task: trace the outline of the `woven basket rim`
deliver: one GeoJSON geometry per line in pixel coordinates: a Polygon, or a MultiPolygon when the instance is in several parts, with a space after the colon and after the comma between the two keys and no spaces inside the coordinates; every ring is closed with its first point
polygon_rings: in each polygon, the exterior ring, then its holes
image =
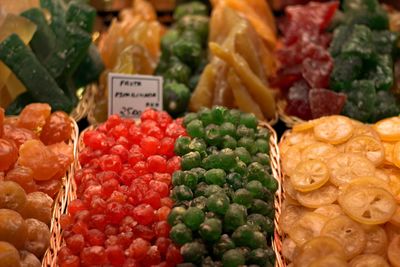
{"type": "Polygon", "coordinates": [[[93,88],[96,84],[92,84],[85,86],[85,90],[82,97],[75,108],[74,108],[70,114],[70,118],[71,117],[77,122],[88,116],[88,112],[93,108],[91,107],[95,105],[94,97],[93,88]]]}
{"type": "Polygon", "coordinates": [[[277,103],[277,108],[280,120],[282,120],[288,128],[292,128],[295,125],[305,122],[306,121],[296,116],[293,116],[286,114],[285,109],[287,105],[287,101],[283,99],[279,99],[277,103]]]}

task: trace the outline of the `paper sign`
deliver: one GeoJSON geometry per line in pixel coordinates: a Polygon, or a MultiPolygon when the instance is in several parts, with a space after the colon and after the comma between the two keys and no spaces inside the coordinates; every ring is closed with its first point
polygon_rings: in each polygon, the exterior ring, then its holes
{"type": "Polygon", "coordinates": [[[138,118],[145,109],[149,107],[158,110],[163,110],[163,98],[162,91],[163,79],[161,76],[139,75],[133,75],[113,73],[109,73],[108,78],[109,98],[108,113],[109,115],[116,114],[126,118],[138,118]]]}

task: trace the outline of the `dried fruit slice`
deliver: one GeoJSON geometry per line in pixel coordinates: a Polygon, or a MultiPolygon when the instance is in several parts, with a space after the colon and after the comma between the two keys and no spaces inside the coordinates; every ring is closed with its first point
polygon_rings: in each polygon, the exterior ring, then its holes
{"type": "Polygon", "coordinates": [[[312,212],[307,212],[298,220],[293,225],[289,231],[289,235],[292,240],[296,242],[297,245],[302,245],[311,239],[320,235],[321,231],[325,224],[328,220],[328,218],[322,215],[312,212]]]}
{"type": "Polygon", "coordinates": [[[304,206],[310,208],[317,208],[326,205],[330,204],[336,201],[338,196],[338,191],[337,187],[331,184],[327,184],[315,190],[308,192],[298,192],[297,197],[298,202],[304,206]]]}
{"type": "Polygon", "coordinates": [[[396,267],[400,266],[400,235],[397,235],[390,243],[388,249],[388,258],[391,264],[395,267],[396,267]]]}
{"type": "Polygon", "coordinates": [[[340,258],[336,256],[329,255],[325,257],[317,260],[310,265],[308,266],[313,267],[338,267],[336,266],[344,267],[348,266],[348,265],[345,259],[340,258]]]}
{"type": "Polygon", "coordinates": [[[306,192],[314,190],[321,187],[323,185],[329,180],[329,174],[327,166],[325,163],[319,160],[308,160],[298,164],[292,176],[291,175],[291,180],[293,187],[297,190],[302,192],[306,192]]]}
{"type": "Polygon", "coordinates": [[[389,165],[393,165],[393,152],[395,144],[396,143],[386,142],[382,142],[382,144],[384,148],[385,155],[384,164],[389,165]]]}
{"type": "Polygon", "coordinates": [[[351,122],[351,120],[343,116],[336,115],[334,116],[327,117],[318,121],[317,125],[314,128],[314,132],[316,139],[325,142],[332,144],[339,144],[344,142],[348,140],[352,136],[354,129],[353,125],[351,122]]]}
{"type": "Polygon", "coordinates": [[[322,206],[314,210],[314,212],[325,216],[331,219],[344,214],[340,206],[336,204],[330,204],[328,205],[322,206]]]}
{"type": "Polygon", "coordinates": [[[380,140],[380,138],[378,134],[371,126],[367,125],[365,125],[357,121],[352,121],[354,126],[354,129],[353,136],[369,136],[374,138],[378,140],[380,140]]]}
{"type": "Polygon", "coordinates": [[[298,206],[292,205],[288,205],[283,208],[282,213],[280,217],[280,225],[285,233],[288,233],[289,231],[296,222],[305,214],[306,210],[305,208],[298,206]]]}
{"type": "Polygon", "coordinates": [[[387,249],[388,243],[388,239],[385,231],[381,226],[373,225],[362,225],[363,228],[366,234],[367,240],[366,246],[363,252],[363,254],[377,254],[383,256],[385,256],[387,249]]]}
{"type": "Polygon", "coordinates": [[[400,227],[400,206],[398,206],[395,213],[390,220],[390,224],[391,222],[392,224],[397,226],[400,227]]]}
{"type": "Polygon", "coordinates": [[[291,146],[287,151],[283,157],[282,155],[282,166],[284,174],[288,175],[292,175],[294,172],[297,166],[301,161],[301,151],[299,147],[297,146],[291,146]]]}
{"type": "Polygon", "coordinates": [[[292,129],[294,133],[295,132],[301,132],[311,130],[315,125],[317,121],[318,120],[312,120],[304,122],[294,125],[292,129]]]}
{"type": "Polygon", "coordinates": [[[381,188],[378,188],[363,185],[355,187],[348,187],[343,190],[339,196],[338,201],[343,210],[348,216],[357,221],[366,224],[381,224],[389,221],[395,212],[397,207],[397,203],[391,194],[387,191],[381,188]]]}
{"type": "Polygon", "coordinates": [[[355,257],[350,263],[350,267],[368,267],[372,266],[377,267],[390,267],[386,260],[381,256],[373,254],[365,254],[355,257]]]}
{"type": "Polygon", "coordinates": [[[371,177],[367,176],[369,177],[361,177],[351,180],[348,184],[343,186],[342,189],[343,191],[346,186],[346,190],[351,190],[351,188],[349,187],[356,188],[360,186],[363,186],[375,188],[380,188],[384,189],[389,192],[391,191],[389,184],[383,180],[375,177],[371,177]]]}
{"type": "Polygon", "coordinates": [[[297,246],[295,242],[291,239],[288,237],[287,237],[283,240],[282,245],[282,254],[287,260],[292,261],[293,261],[294,252],[295,252],[297,246]]]}
{"type": "Polygon", "coordinates": [[[313,118],[319,118],[324,116],[340,114],[345,104],[347,97],[344,93],[337,93],[331,90],[323,89],[311,89],[309,92],[309,99],[311,112],[313,118]]]}
{"type": "Polygon", "coordinates": [[[342,215],[332,219],[327,222],[321,231],[321,236],[328,236],[333,238],[337,240],[343,247],[345,251],[346,258],[350,259],[358,255],[364,250],[366,245],[367,239],[366,235],[362,227],[357,223],[346,216],[342,215]]]}
{"type": "Polygon", "coordinates": [[[366,158],[360,155],[351,153],[340,153],[337,155],[328,162],[328,166],[330,174],[330,180],[334,185],[340,186],[345,184],[358,177],[367,176],[371,175],[375,172],[375,168],[373,164],[366,158]]]}
{"type": "Polygon", "coordinates": [[[367,136],[356,136],[351,139],[346,143],[345,148],[345,152],[352,153],[359,153],[363,155],[368,159],[376,166],[380,165],[383,161],[385,157],[385,151],[383,146],[381,142],[373,137],[367,136]]]}
{"type": "Polygon", "coordinates": [[[391,117],[393,118],[382,119],[384,120],[379,121],[373,126],[383,141],[400,141],[400,117],[391,117]]]}
{"type": "Polygon", "coordinates": [[[325,162],[329,160],[331,158],[338,154],[338,150],[332,145],[320,142],[315,142],[317,143],[312,144],[306,148],[302,151],[302,160],[320,160],[325,162]]]}
{"type": "Polygon", "coordinates": [[[392,155],[392,161],[396,166],[400,168],[400,142],[398,142],[394,145],[392,155]]]}

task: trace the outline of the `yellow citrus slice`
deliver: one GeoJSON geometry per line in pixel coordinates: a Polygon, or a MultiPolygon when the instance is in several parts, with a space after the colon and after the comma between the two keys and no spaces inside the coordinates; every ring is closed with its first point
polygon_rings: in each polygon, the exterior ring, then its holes
{"type": "Polygon", "coordinates": [[[396,210],[393,216],[391,217],[390,222],[391,223],[396,226],[400,228],[400,206],[398,205],[396,210]]]}
{"type": "Polygon", "coordinates": [[[290,238],[298,245],[302,245],[303,244],[314,237],[319,236],[323,227],[328,220],[328,218],[322,215],[312,212],[306,212],[298,221],[294,223],[288,233],[290,238]]]}
{"type": "Polygon", "coordinates": [[[392,194],[384,189],[371,187],[367,185],[362,185],[358,186],[350,186],[343,190],[339,195],[338,201],[343,210],[348,216],[357,221],[366,224],[381,224],[389,221],[395,212],[397,207],[397,203],[392,194]]]}
{"type": "Polygon", "coordinates": [[[308,160],[298,164],[293,173],[290,179],[291,179],[292,184],[295,189],[302,192],[306,192],[314,190],[320,187],[326,183],[329,179],[329,174],[327,165],[323,162],[319,160],[308,160]]]}
{"type": "Polygon", "coordinates": [[[343,116],[336,115],[320,119],[314,127],[314,134],[316,139],[325,142],[332,144],[338,144],[343,143],[349,139],[352,136],[354,127],[350,119],[343,116]]]}
{"type": "Polygon", "coordinates": [[[292,175],[294,171],[297,166],[301,161],[301,151],[299,147],[297,146],[291,146],[287,151],[282,157],[282,169],[284,174],[287,175],[292,175]]]}
{"type": "Polygon", "coordinates": [[[321,236],[328,236],[333,238],[337,240],[343,247],[346,255],[346,259],[350,259],[361,253],[365,248],[367,239],[364,231],[360,225],[345,215],[341,215],[330,220],[326,222],[324,226],[321,231],[321,236]]]}
{"type": "Polygon", "coordinates": [[[373,225],[362,225],[363,228],[366,234],[367,240],[366,246],[363,252],[363,254],[377,254],[383,256],[385,256],[387,249],[388,243],[388,239],[385,231],[381,226],[373,225]]]}
{"type": "Polygon", "coordinates": [[[358,177],[363,176],[369,176],[375,172],[375,166],[366,158],[360,155],[352,153],[340,153],[328,161],[328,166],[330,174],[330,180],[334,185],[340,186],[345,184],[358,177]]]}
{"type": "Polygon", "coordinates": [[[392,239],[388,247],[388,251],[387,255],[390,263],[395,267],[400,267],[400,235],[399,235],[392,239]]]}
{"type": "Polygon", "coordinates": [[[329,255],[325,257],[317,260],[309,265],[309,267],[347,267],[348,265],[345,259],[340,258],[336,256],[330,255],[329,255]]]}
{"type": "Polygon", "coordinates": [[[336,201],[338,196],[338,191],[337,187],[331,184],[325,184],[325,185],[315,190],[308,192],[298,192],[297,195],[297,199],[299,203],[306,207],[311,208],[317,208],[326,205],[330,204],[336,201]]]}
{"type": "Polygon", "coordinates": [[[385,259],[381,256],[373,254],[365,254],[355,257],[350,263],[350,267],[390,267],[390,266],[385,259]]]}
{"type": "Polygon", "coordinates": [[[389,242],[395,238],[396,236],[400,236],[400,227],[398,227],[389,222],[390,223],[386,223],[384,227],[387,237],[389,241],[389,242]]]}
{"type": "Polygon", "coordinates": [[[316,124],[318,120],[317,118],[316,120],[312,120],[301,123],[294,125],[292,129],[294,133],[295,132],[301,132],[311,130],[316,124]]]}
{"type": "Polygon", "coordinates": [[[386,142],[382,142],[382,144],[384,148],[385,154],[385,158],[384,163],[388,165],[393,165],[393,156],[394,144],[396,143],[386,142]]]}
{"type": "Polygon", "coordinates": [[[336,257],[340,259],[345,259],[345,253],[343,248],[339,242],[334,239],[330,237],[324,236],[320,236],[312,239],[307,242],[298,249],[295,253],[294,258],[295,266],[303,267],[307,267],[321,259],[328,257],[336,257]]]}
{"type": "Polygon", "coordinates": [[[376,130],[380,137],[383,141],[400,141],[400,117],[393,117],[391,118],[384,119],[380,121],[379,121],[373,126],[375,130],[376,130]]]}
{"type": "Polygon", "coordinates": [[[359,125],[354,127],[353,137],[360,136],[369,136],[374,138],[378,140],[380,140],[380,137],[378,133],[372,127],[368,125],[361,124],[359,125]]]}
{"type": "Polygon", "coordinates": [[[302,154],[302,159],[303,161],[308,160],[312,160],[316,159],[319,160],[326,161],[338,154],[338,150],[332,145],[320,142],[316,142],[303,149],[302,154]]]}
{"type": "Polygon", "coordinates": [[[358,136],[351,139],[346,143],[345,148],[345,152],[352,153],[360,153],[372,162],[376,166],[380,165],[383,161],[385,157],[385,151],[383,146],[381,142],[373,137],[367,136],[358,136]]]}
{"type": "Polygon", "coordinates": [[[286,237],[282,242],[282,254],[286,260],[293,261],[293,258],[295,250],[297,246],[295,242],[291,239],[288,237],[286,237]]]}
{"type": "Polygon", "coordinates": [[[390,178],[388,174],[386,172],[384,168],[377,168],[375,171],[374,177],[375,177],[387,183],[388,185],[390,181],[390,178]]]}
{"type": "Polygon", "coordinates": [[[291,181],[289,177],[285,177],[283,180],[283,187],[285,191],[286,195],[286,197],[291,197],[293,199],[297,200],[297,192],[293,186],[291,181]]]}
{"type": "Polygon", "coordinates": [[[288,233],[289,231],[296,222],[306,213],[306,209],[302,207],[293,205],[288,205],[284,207],[283,207],[279,222],[282,229],[285,233],[288,233]]]}
{"type": "Polygon", "coordinates": [[[386,168],[384,169],[389,178],[389,185],[392,193],[398,202],[400,202],[400,170],[396,168],[386,168]]]}
{"type": "Polygon", "coordinates": [[[331,219],[336,217],[340,215],[344,215],[344,214],[341,208],[338,204],[331,204],[323,206],[322,206],[314,210],[314,212],[325,216],[331,219]]]}
{"type": "MultiPolygon", "coordinates": [[[[390,192],[390,187],[388,183],[378,178],[374,177],[359,177],[357,178],[352,180],[346,185],[342,187],[342,191],[344,188],[345,187],[352,187],[356,188],[360,186],[374,187],[379,188],[385,189],[386,191],[390,192]]],[[[346,188],[346,190],[350,190],[352,189],[346,188]]]]}
{"type": "Polygon", "coordinates": [[[396,167],[400,168],[400,142],[396,142],[398,143],[395,143],[394,148],[393,146],[392,159],[394,161],[392,161],[396,167]]]}

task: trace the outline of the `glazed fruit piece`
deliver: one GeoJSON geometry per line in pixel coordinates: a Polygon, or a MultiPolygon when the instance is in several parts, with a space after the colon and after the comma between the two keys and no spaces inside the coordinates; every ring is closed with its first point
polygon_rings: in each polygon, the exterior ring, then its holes
{"type": "Polygon", "coordinates": [[[33,254],[27,251],[23,250],[19,252],[20,256],[20,261],[21,267],[40,267],[41,265],[41,263],[39,259],[33,254]]]}
{"type": "Polygon", "coordinates": [[[28,218],[33,218],[43,222],[49,226],[51,219],[52,215],[52,211],[53,199],[45,193],[39,192],[32,192],[27,195],[27,199],[26,204],[22,210],[20,211],[22,216],[27,219],[28,218]]]}
{"type": "Polygon", "coordinates": [[[20,256],[18,252],[14,246],[9,243],[2,241],[0,241],[0,264],[1,266],[14,267],[22,267],[22,266],[20,262],[20,256]]]}
{"type": "Polygon", "coordinates": [[[50,239],[50,231],[48,226],[44,223],[38,220],[30,218],[25,220],[28,229],[27,234],[27,238],[25,242],[24,249],[32,253],[37,257],[40,258],[43,256],[49,245],[50,239]]]}
{"type": "Polygon", "coordinates": [[[8,140],[0,138],[0,171],[6,171],[15,163],[18,158],[18,153],[17,148],[13,141],[8,140]]]}
{"type": "Polygon", "coordinates": [[[15,182],[11,181],[3,181],[1,182],[0,183],[0,208],[3,209],[11,209],[17,211],[19,211],[25,206],[27,199],[24,189],[19,185],[15,182]]]}
{"type": "Polygon", "coordinates": [[[17,183],[24,189],[26,193],[30,193],[38,190],[34,180],[33,179],[33,172],[30,168],[18,165],[17,164],[14,168],[8,171],[5,177],[5,180],[13,181],[17,183]]]}
{"type": "Polygon", "coordinates": [[[72,130],[72,128],[69,117],[65,112],[60,111],[56,111],[49,116],[46,120],[46,122],[43,127],[40,136],[40,138],[44,144],[48,145],[60,142],[62,142],[70,137],[72,130]]]}
{"type": "Polygon", "coordinates": [[[28,129],[33,131],[37,131],[41,129],[45,124],[46,123],[46,119],[50,116],[51,110],[51,109],[50,105],[41,103],[33,103],[35,104],[30,104],[25,107],[20,114],[18,121],[18,126],[22,128],[28,129]]]}
{"type": "Polygon", "coordinates": [[[27,231],[28,231],[26,223],[19,213],[15,211],[6,209],[0,209],[0,240],[8,242],[15,246],[17,248],[23,248],[27,237],[27,231]]]}

